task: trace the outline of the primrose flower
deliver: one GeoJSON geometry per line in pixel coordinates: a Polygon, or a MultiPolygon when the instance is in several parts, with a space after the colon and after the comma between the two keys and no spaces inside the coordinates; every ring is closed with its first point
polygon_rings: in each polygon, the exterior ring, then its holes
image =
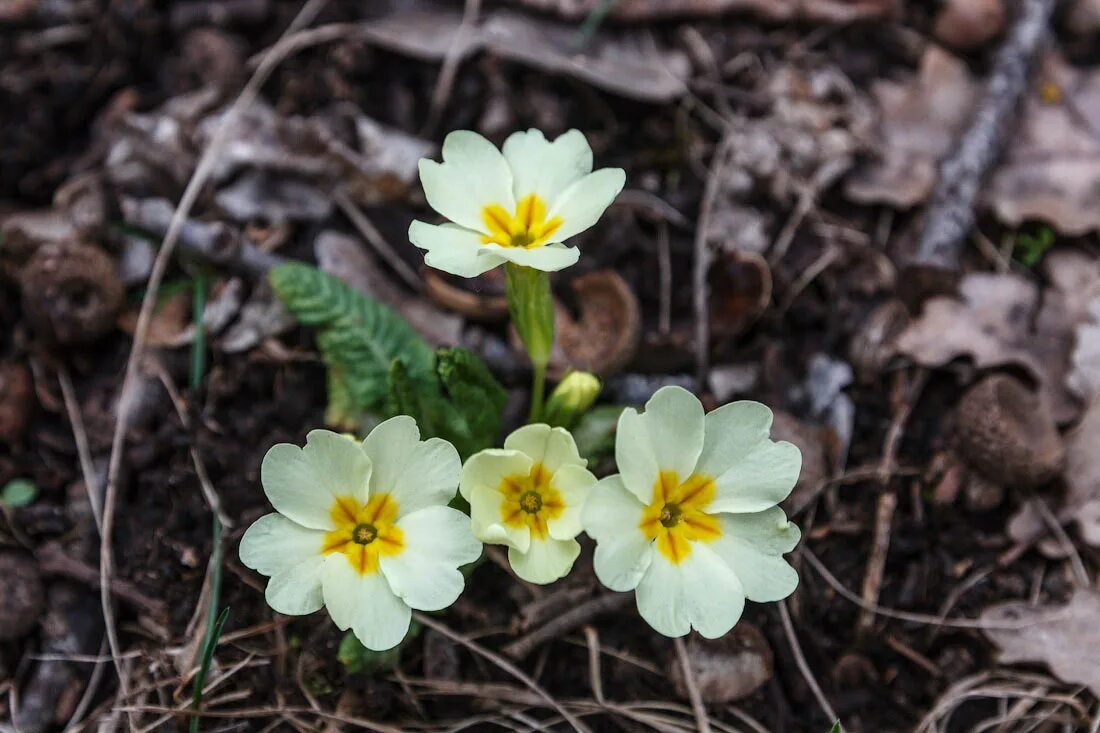
{"type": "Polygon", "coordinates": [[[616,459],[620,473],[601,480],[592,490],[581,515],[584,528],[597,542],[594,567],[600,582],[616,591],[635,590],[639,613],[657,632],[677,638],[694,629],[706,638],[717,638],[730,630],[740,618],[746,598],[757,602],[776,601],[789,595],[797,585],[797,574],[781,556],[795,547],[801,534],[776,505],[790,493],[800,472],[801,455],[793,444],[768,440],[773,414],[764,404],[748,401],[733,402],[705,415],[699,399],[680,387],[664,387],[651,398],[642,414],[627,408],[620,417],[616,440],[616,459]]]}
{"type": "Polygon", "coordinates": [[[574,128],[550,142],[536,128],[510,135],[500,151],[486,139],[473,131],[455,131],[446,136],[442,149],[443,163],[422,159],[418,168],[428,204],[451,222],[436,226],[415,220],[409,230],[410,242],[426,251],[426,264],[462,277],[474,277],[507,261],[552,273],[577,262],[579,251],[560,243],[592,226],[624,187],[626,175],[621,168],[593,170],[593,154],[583,134],[574,128]]]}
{"type": "Polygon", "coordinates": [[[447,506],[455,494],[461,463],[453,445],[437,437],[422,442],[414,419],[399,415],[380,424],[360,443],[324,429],[309,432],[305,447],[277,443],[267,453],[260,468],[263,487],[276,511],[257,520],[242,537],[240,555],[243,564],[270,578],[264,595],[272,609],[287,615],[305,615],[325,607],[340,630],[351,629],[366,648],[381,651],[397,646],[409,628],[412,609],[432,611],[452,605],[464,588],[464,578],[457,568],[479,558],[482,545],[472,536],[466,515],[447,506]]]}
{"type": "Polygon", "coordinates": [[[567,575],[581,549],[575,538],[581,530],[580,513],[586,497],[596,479],[586,468],[587,461],[581,457],[569,431],[541,424],[523,426],[507,437],[503,449],[483,450],[469,459],[463,469],[459,492],[470,503],[473,534],[484,542],[508,546],[508,560],[518,576],[526,581],[539,584],[549,583],[567,575]]]}

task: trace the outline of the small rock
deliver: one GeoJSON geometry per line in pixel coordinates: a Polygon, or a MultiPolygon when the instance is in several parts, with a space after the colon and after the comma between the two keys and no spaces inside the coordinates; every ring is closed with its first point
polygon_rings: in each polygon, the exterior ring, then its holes
{"type": "Polygon", "coordinates": [[[44,588],[37,565],[30,559],[16,553],[2,553],[0,557],[0,577],[3,581],[0,585],[0,641],[6,641],[20,638],[31,630],[38,622],[44,607],[44,588]]]}
{"type": "Polygon", "coordinates": [[[979,47],[1002,33],[1006,25],[1006,11],[1002,0],[949,0],[944,8],[936,19],[933,31],[935,38],[943,44],[962,50],[967,50],[979,47]]]}
{"type": "Polygon", "coordinates": [[[957,408],[956,439],[960,456],[969,465],[986,478],[1007,488],[1033,488],[1049,481],[1061,472],[1065,459],[1065,449],[1050,412],[1037,396],[1016,378],[996,373],[982,380],[964,395],[957,408]]]}
{"type": "Polygon", "coordinates": [[[0,443],[12,445],[21,440],[26,430],[34,403],[33,390],[30,374],[26,367],[17,362],[0,362],[0,443]]]}
{"type": "MultiPolygon", "coordinates": [[[[710,704],[727,703],[745,698],[771,679],[774,667],[773,653],[765,637],[755,626],[743,621],[725,636],[711,641],[694,635],[687,642],[687,651],[695,681],[704,702],[710,704]]],[[[678,695],[684,699],[688,698],[679,657],[673,654],[669,664],[671,679],[678,695]]]]}
{"type": "Polygon", "coordinates": [[[123,301],[124,290],[112,258],[97,247],[71,242],[62,244],[44,244],[38,249],[20,274],[24,309],[30,322],[42,337],[57,344],[66,345],[92,342],[114,327],[116,317],[123,301]]]}

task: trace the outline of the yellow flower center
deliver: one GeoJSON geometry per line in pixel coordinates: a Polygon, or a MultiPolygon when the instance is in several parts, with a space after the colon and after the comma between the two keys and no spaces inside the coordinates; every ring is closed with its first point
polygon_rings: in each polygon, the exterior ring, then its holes
{"type": "Polygon", "coordinates": [[[537,194],[531,194],[519,200],[514,212],[510,212],[498,203],[484,207],[482,211],[482,219],[488,233],[482,237],[482,244],[494,243],[504,247],[536,248],[545,245],[562,224],[563,220],[559,217],[547,218],[547,205],[537,194]]]}
{"type": "Polygon", "coordinates": [[[322,549],[322,554],[343,553],[356,571],[361,575],[373,574],[379,570],[379,556],[397,556],[404,548],[403,531],[395,524],[398,512],[398,504],[388,493],[379,493],[370,497],[365,505],[350,496],[338,497],[330,510],[330,515],[337,528],[326,533],[322,549]]]}
{"type": "Polygon", "coordinates": [[[663,470],[654,484],[651,503],[644,509],[639,527],[647,538],[656,542],[657,549],[672,563],[678,564],[690,555],[692,541],[710,542],[719,538],[722,533],[717,517],[704,511],[714,498],[716,489],[712,478],[694,473],[681,484],[677,472],[663,470]]]}
{"type": "Polygon", "coordinates": [[[500,507],[500,515],[503,523],[514,528],[529,526],[533,539],[544,540],[548,535],[547,521],[560,517],[567,507],[559,491],[552,486],[551,474],[540,464],[535,464],[527,475],[519,474],[504,477],[498,489],[504,497],[500,507]]]}

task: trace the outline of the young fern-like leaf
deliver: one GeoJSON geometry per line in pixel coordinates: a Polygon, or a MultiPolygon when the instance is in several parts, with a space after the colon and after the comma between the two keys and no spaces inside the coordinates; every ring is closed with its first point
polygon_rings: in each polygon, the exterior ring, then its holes
{"type": "Polygon", "coordinates": [[[383,406],[388,393],[388,374],[392,361],[401,360],[411,376],[430,377],[434,362],[433,350],[403,318],[384,305],[357,292],[340,280],[311,266],[300,263],[287,263],[271,268],[269,278],[273,288],[283,303],[301,323],[318,328],[317,341],[326,364],[339,375],[329,379],[330,402],[338,405],[337,413],[346,418],[352,404],[361,410],[376,410],[383,406]]]}

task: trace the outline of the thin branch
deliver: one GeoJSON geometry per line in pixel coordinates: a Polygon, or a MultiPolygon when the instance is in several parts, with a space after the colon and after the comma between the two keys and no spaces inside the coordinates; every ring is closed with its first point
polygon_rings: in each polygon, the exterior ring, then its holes
{"type": "Polygon", "coordinates": [[[698,733],[711,733],[710,720],[697,684],[689,655],[682,638],[676,637],[674,643],[683,679],[697,724],[698,733]]]}
{"type": "Polygon", "coordinates": [[[778,604],[781,621],[797,665],[822,710],[829,721],[837,721],[838,717],[825,696],[806,660],[794,630],[785,599],[778,604]]]}

